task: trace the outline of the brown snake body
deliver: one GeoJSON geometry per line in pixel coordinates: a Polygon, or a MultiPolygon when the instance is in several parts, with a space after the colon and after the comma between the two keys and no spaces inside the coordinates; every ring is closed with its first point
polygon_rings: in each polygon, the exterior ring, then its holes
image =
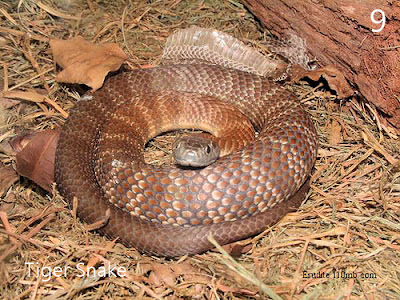
{"type": "Polygon", "coordinates": [[[203,252],[213,247],[206,238],[211,233],[219,243],[224,244],[256,234],[277,221],[285,214],[299,206],[307,190],[307,179],[315,162],[317,147],[317,136],[310,118],[294,95],[284,87],[263,77],[245,72],[213,65],[173,65],[149,69],[142,69],[120,74],[109,79],[101,90],[94,93],[92,101],[79,101],[72,111],[62,130],[56,154],[56,180],[60,193],[70,201],[76,196],[78,203],[78,215],[89,224],[107,218],[107,223],[99,230],[110,237],[119,237],[123,243],[146,253],[164,256],[176,256],[203,252]],[[156,126],[158,118],[171,113],[171,106],[166,105],[156,109],[157,99],[163,99],[164,95],[173,98],[182,98],[190,102],[189,96],[215,98],[233,105],[246,115],[259,133],[256,140],[238,152],[224,157],[207,167],[195,170],[185,170],[177,167],[163,168],[146,165],[142,158],[144,144],[157,130],[148,128],[156,126]]]}

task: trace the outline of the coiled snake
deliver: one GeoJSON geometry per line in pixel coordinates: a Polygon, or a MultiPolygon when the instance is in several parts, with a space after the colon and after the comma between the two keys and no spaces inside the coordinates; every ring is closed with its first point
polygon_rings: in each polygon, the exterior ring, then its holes
{"type": "MultiPolygon", "coordinates": [[[[122,242],[146,253],[164,256],[176,256],[203,252],[213,247],[206,238],[211,233],[219,243],[224,244],[256,234],[277,221],[286,213],[299,206],[307,190],[307,180],[316,158],[317,136],[310,118],[294,95],[283,86],[264,77],[247,72],[221,66],[200,63],[168,65],[149,69],[141,69],[119,74],[109,79],[101,90],[94,93],[92,100],[77,102],[63,128],[57,148],[55,176],[59,191],[70,201],[76,196],[78,203],[78,215],[89,224],[107,218],[107,223],[99,230],[110,237],[119,237],[122,242]],[[143,147],[149,139],[163,131],[194,125],[200,128],[202,114],[213,106],[204,105],[213,101],[229,103],[247,117],[258,133],[257,138],[242,149],[220,159],[205,168],[195,169],[184,169],[177,167],[157,167],[145,164],[143,158],[143,147]],[[191,113],[183,118],[179,117],[181,111],[191,113]]],[[[213,113],[216,118],[228,112],[213,113]]],[[[227,117],[234,119],[234,112],[227,117]]]]}

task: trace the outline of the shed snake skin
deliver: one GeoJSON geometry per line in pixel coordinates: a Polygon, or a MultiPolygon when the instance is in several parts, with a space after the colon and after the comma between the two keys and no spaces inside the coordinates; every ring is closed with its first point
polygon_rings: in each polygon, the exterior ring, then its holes
{"type": "Polygon", "coordinates": [[[64,126],[57,146],[55,176],[58,189],[63,196],[70,201],[78,199],[78,216],[89,224],[107,218],[106,224],[98,230],[112,238],[118,237],[125,244],[148,254],[171,257],[204,252],[213,247],[206,237],[211,234],[221,244],[226,244],[261,232],[300,205],[308,189],[308,178],[316,158],[317,138],[314,126],[295,95],[281,84],[272,81],[266,77],[220,65],[199,63],[195,64],[174,64],[122,73],[108,79],[103,87],[94,93],[92,100],[77,102],[64,126]],[[143,149],[148,140],[164,131],[193,126],[204,130],[213,129],[208,125],[202,126],[202,115],[211,112],[215,118],[228,114],[224,109],[213,114],[212,102],[227,103],[235,108],[227,117],[233,120],[236,111],[246,116],[258,133],[257,138],[242,149],[221,158],[209,166],[199,169],[183,169],[179,167],[157,167],[143,163],[143,149]]]}

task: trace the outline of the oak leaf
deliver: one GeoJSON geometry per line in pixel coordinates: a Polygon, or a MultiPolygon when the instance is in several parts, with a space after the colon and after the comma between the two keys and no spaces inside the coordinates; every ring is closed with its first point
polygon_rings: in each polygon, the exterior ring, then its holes
{"type": "Polygon", "coordinates": [[[60,82],[85,84],[91,87],[94,91],[101,87],[108,72],[118,70],[123,62],[127,59],[126,54],[114,43],[96,45],[84,40],[80,35],[72,39],[68,40],[53,39],[49,41],[53,53],[54,61],[64,69],[56,76],[56,80],[60,82]]]}

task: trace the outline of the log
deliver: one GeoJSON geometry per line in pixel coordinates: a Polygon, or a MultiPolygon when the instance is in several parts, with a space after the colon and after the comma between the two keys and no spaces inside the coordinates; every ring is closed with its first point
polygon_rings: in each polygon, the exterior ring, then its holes
{"type": "Polygon", "coordinates": [[[293,34],[305,40],[309,57],[316,58],[319,65],[324,66],[332,64],[343,73],[350,84],[362,95],[363,99],[375,106],[392,126],[400,133],[400,7],[399,1],[387,0],[245,0],[241,0],[247,7],[273,35],[280,39],[286,39],[293,34]],[[372,30],[379,30],[382,24],[374,24],[371,19],[371,13],[375,11],[374,18],[378,22],[382,17],[381,13],[374,10],[381,9],[385,15],[385,23],[382,30],[376,33],[372,30]]]}

